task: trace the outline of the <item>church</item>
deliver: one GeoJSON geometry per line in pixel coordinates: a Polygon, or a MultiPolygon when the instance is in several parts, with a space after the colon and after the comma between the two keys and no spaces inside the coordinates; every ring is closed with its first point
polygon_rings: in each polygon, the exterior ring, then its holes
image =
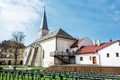
{"type": "Polygon", "coordinates": [[[120,60],[119,56],[120,50],[120,39],[116,41],[113,41],[111,40],[108,42],[101,43],[99,39],[97,45],[96,42],[91,40],[87,37],[79,39],[77,39],[73,37],[61,28],[54,31],[50,33],[49,32],[49,28],[47,22],[46,12],[44,8],[44,12],[43,15],[39,32],[37,40],[36,40],[25,48],[24,53],[23,65],[26,66],[39,66],[48,67],[54,65],[59,65],[74,64],[78,64],[82,65],[84,64],[104,66],[120,66],[120,60]]]}
{"type": "Polygon", "coordinates": [[[39,36],[38,39],[26,47],[25,51],[24,52],[24,56],[23,65],[28,66],[41,66],[48,67],[52,65],[56,65],[69,64],[75,64],[75,58],[74,53],[73,55],[74,50],[70,49],[72,44],[75,43],[76,39],[70,35],[62,29],[61,28],[54,31],[50,33],[49,32],[47,21],[46,12],[44,8],[44,13],[42,19],[40,28],[39,32],[39,36]]]}

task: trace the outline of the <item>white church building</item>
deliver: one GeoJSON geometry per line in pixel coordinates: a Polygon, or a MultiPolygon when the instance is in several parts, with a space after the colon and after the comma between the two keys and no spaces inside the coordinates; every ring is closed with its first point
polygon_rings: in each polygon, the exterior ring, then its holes
{"type": "Polygon", "coordinates": [[[49,32],[47,21],[45,9],[44,10],[44,14],[42,19],[41,26],[39,32],[39,38],[31,44],[28,46],[26,48],[24,52],[24,56],[23,65],[28,66],[42,66],[47,67],[53,65],[68,64],[75,63],[75,59],[74,54],[71,53],[69,47],[73,44],[76,39],[64,31],[65,30],[59,29],[54,31],[50,33],[49,32]]]}
{"type": "Polygon", "coordinates": [[[23,65],[28,66],[39,66],[48,67],[52,65],[56,65],[71,64],[88,64],[104,66],[120,66],[120,54],[119,56],[120,50],[120,42],[119,40],[115,41],[112,41],[103,43],[93,44],[93,41],[91,40],[87,37],[80,39],[77,40],[62,29],[58,29],[50,33],[49,32],[47,21],[47,19],[45,10],[44,8],[44,12],[40,28],[39,32],[39,36],[37,40],[36,40],[32,43],[29,45],[28,45],[24,51],[24,56],[23,65]]]}

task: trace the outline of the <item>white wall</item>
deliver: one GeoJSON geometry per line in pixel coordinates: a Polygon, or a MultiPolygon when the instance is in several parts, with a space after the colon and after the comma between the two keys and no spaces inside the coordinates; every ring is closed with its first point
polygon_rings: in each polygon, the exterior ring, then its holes
{"type": "Polygon", "coordinates": [[[70,49],[70,47],[73,43],[75,40],[73,40],[62,38],[57,38],[57,49],[58,51],[62,51],[66,52],[66,49],[70,49]]]}
{"type": "Polygon", "coordinates": [[[92,40],[91,40],[87,37],[79,44],[78,45],[79,47],[78,48],[82,47],[80,46],[92,45],[93,44],[92,40]]]}
{"type": "Polygon", "coordinates": [[[100,65],[105,66],[120,66],[120,47],[119,42],[117,42],[105,48],[101,49],[98,53],[100,54],[100,58],[101,60],[100,65]],[[118,52],[119,53],[119,57],[116,57],[116,53],[118,52]],[[110,57],[107,57],[107,53],[109,53],[110,57]]]}
{"type": "Polygon", "coordinates": [[[96,63],[97,61],[96,65],[100,64],[99,63],[99,55],[98,57],[97,53],[91,53],[87,54],[75,55],[76,60],[76,64],[93,64],[93,57],[96,57],[96,63]],[[80,61],[80,57],[83,57],[83,61],[80,61]],[[91,61],[90,59],[91,56],[91,61]]]}
{"type": "Polygon", "coordinates": [[[87,36],[85,39],[81,41],[78,45],[78,47],[72,48],[71,47],[71,52],[75,51],[81,47],[81,46],[92,45],[93,44],[92,40],[90,40],[87,36]]]}
{"type": "Polygon", "coordinates": [[[47,67],[51,65],[54,65],[54,57],[52,57],[50,56],[50,52],[52,52],[56,50],[56,38],[51,38],[47,40],[44,40],[44,41],[40,43],[42,47],[42,48],[44,51],[44,57],[42,66],[47,67]]]}

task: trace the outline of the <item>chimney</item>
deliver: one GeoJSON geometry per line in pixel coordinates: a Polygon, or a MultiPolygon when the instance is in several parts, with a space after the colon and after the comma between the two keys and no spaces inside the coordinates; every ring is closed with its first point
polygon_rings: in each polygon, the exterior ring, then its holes
{"type": "Polygon", "coordinates": [[[112,39],[110,37],[110,42],[112,42],[112,39]]]}
{"type": "Polygon", "coordinates": [[[93,40],[93,44],[96,45],[96,40],[93,40]]]}
{"type": "Polygon", "coordinates": [[[100,44],[101,44],[99,39],[97,42],[98,47],[100,44]]]}
{"type": "Polygon", "coordinates": [[[118,41],[120,41],[120,37],[119,36],[118,41]]]}

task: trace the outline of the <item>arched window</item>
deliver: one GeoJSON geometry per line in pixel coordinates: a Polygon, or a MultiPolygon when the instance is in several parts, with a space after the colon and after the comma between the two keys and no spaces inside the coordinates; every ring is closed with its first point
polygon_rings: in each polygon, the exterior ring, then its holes
{"type": "Polygon", "coordinates": [[[116,57],[119,57],[119,53],[116,53],[116,57]]]}
{"type": "Polygon", "coordinates": [[[45,56],[44,51],[43,49],[43,53],[42,57],[44,58],[45,56]]]}

